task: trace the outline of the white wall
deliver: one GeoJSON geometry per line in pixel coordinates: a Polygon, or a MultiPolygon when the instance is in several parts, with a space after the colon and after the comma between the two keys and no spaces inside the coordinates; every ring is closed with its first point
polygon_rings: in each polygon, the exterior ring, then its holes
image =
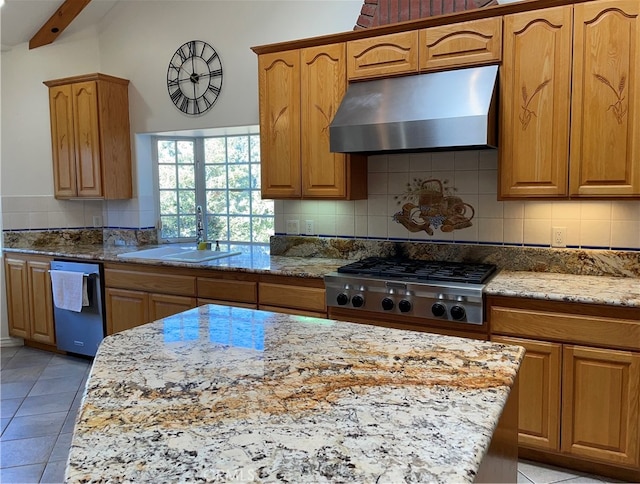
{"type": "MultiPolygon", "coordinates": [[[[58,201],[53,198],[49,115],[47,89],[42,83],[46,80],[94,72],[100,72],[129,79],[130,111],[134,159],[137,153],[148,153],[148,148],[135,146],[134,133],[142,133],[258,124],[257,79],[257,57],[249,47],[259,45],[352,30],[362,6],[362,0],[231,1],[203,0],[141,1],[125,0],[118,3],[97,27],[69,36],[63,35],[53,44],[32,50],[25,44],[1,53],[2,159],[2,176],[0,192],[3,198],[4,229],[92,227],[93,215],[103,215],[105,226],[146,226],[149,216],[138,219],[130,215],[150,211],[152,202],[144,191],[142,199],[104,204],[100,202],[58,201]],[[213,45],[221,56],[224,69],[223,90],[215,106],[202,117],[190,117],[180,113],[169,99],[166,86],[166,74],[169,61],[177,48],[187,40],[204,40],[213,45]]],[[[134,193],[144,186],[145,178],[150,176],[147,160],[136,160],[134,193]]]]}

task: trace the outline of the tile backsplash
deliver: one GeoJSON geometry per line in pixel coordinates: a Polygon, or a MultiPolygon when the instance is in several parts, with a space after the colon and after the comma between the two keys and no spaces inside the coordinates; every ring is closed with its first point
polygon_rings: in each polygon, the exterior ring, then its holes
{"type": "MultiPolygon", "coordinates": [[[[368,164],[368,199],[353,201],[313,201],[279,200],[275,202],[275,231],[277,235],[286,235],[287,220],[298,220],[301,233],[305,234],[306,220],[313,221],[313,235],[395,241],[430,241],[448,243],[483,244],[532,247],[551,247],[552,228],[564,228],[564,237],[567,248],[640,250],[640,200],[564,201],[497,201],[497,151],[493,150],[467,151],[369,156],[368,164]],[[465,208],[441,209],[433,213],[425,211],[419,196],[407,197],[413,186],[428,180],[440,180],[450,199],[460,199],[465,208]],[[402,225],[394,215],[403,211],[407,203],[411,204],[412,222],[402,225]],[[456,229],[444,231],[445,220],[457,219],[452,214],[460,214],[471,223],[448,224],[456,229]],[[425,217],[430,217],[431,234],[421,228],[425,217]]],[[[7,231],[72,229],[76,228],[133,229],[152,230],[155,224],[153,196],[105,202],[97,200],[57,200],[51,196],[2,197],[2,229],[7,231]]]]}
{"type": "MultiPolygon", "coordinates": [[[[278,200],[275,205],[275,230],[277,234],[286,234],[287,220],[298,220],[303,231],[306,220],[313,220],[314,235],[334,237],[349,237],[391,240],[425,241],[551,247],[552,228],[564,228],[564,241],[569,248],[640,250],[640,200],[610,201],[497,201],[497,151],[493,150],[447,152],[383,155],[370,156],[368,163],[368,199],[353,201],[300,201],[278,200]],[[434,229],[431,234],[423,230],[414,232],[394,219],[394,214],[400,212],[407,201],[406,191],[420,181],[435,180],[443,182],[448,189],[448,195],[461,199],[468,208],[464,216],[471,219],[469,226],[449,231],[434,229]]],[[[420,201],[409,201],[419,222],[424,222],[419,213],[420,201]]],[[[415,230],[417,224],[407,224],[415,230]]]]}

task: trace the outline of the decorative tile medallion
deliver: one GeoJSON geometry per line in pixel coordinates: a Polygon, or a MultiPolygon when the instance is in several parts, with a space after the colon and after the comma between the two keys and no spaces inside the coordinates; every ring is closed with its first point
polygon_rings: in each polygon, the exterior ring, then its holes
{"type": "Polygon", "coordinates": [[[434,229],[439,229],[443,232],[450,232],[472,226],[472,220],[475,214],[475,208],[464,201],[458,196],[454,195],[455,187],[449,186],[448,180],[415,178],[412,183],[407,184],[407,189],[405,193],[395,197],[398,205],[402,205],[402,210],[393,215],[393,219],[412,232],[424,231],[430,235],[434,235],[434,229]]]}

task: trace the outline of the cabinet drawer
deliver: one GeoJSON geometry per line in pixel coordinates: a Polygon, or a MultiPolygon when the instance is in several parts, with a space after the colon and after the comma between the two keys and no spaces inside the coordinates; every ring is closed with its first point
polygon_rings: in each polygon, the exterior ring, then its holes
{"type": "Polygon", "coordinates": [[[418,31],[411,31],[356,40],[347,42],[347,80],[372,78],[409,73],[418,73],[418,31]]]}
{"type": "Polygon", "coordinates": [[[252,281],[238,281],[221,279],[203,278],[199,277],[197,280],[197,286],[198,298],[202,298],[226,301],[230,301],[255,304],[257,301],[257,283],[252,281]]]}
{"type": "Polygon", "coordinates": [[[196,278],[192,276],[176,274],[171,274],[147,271],[142,271],[136,268],[131,270],[112,268],[105,268],[105,286],[124,289],[130,289],[157,293],[189,296],[196,297],[196,278]]]}
{"type": "Polygon", "coordinates": [[[420,70],[427,70],[495,62],[500,61],[502,48],[502,21],[500,17],[491,18],[434,27],[421,30],[419,36],[420,59],[419,64],[420,70]]]}
{"type": "Polygon", "coordinates": [[[488,315],[492,334],[497,333],[508,335],[521,336],[575,343],[640,350],[640,320],[610,318],[598,316],[561,313],[532,309],[497,306],[491,306],[488,315]]]}
{"type": "Polygon", "coordinates": [[[260,282],[259,285],[259,303],[261,307],[264,305],[270,306],[291,308],[326,313],[325,291],[323,288],[307,287],[299,287],[281,284],[260,282]]]}

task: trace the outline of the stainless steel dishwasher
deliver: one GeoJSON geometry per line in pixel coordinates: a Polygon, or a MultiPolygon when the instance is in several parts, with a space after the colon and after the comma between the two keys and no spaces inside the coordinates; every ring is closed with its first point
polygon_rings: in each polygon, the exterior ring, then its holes
{"type": "Polygon", "coordinates": [[[95,356],[98,347],[105,335],[105,318],[103,304],[102,265],[95,263],[86,263],[58,260],[54,260],[51,264],[51,271],[83,272],[87,285],[88,305],[82,307],[80,312],[59,308],[54,304],[54,318],[57,348],[72,353],[89,356],[95,356]]]}

